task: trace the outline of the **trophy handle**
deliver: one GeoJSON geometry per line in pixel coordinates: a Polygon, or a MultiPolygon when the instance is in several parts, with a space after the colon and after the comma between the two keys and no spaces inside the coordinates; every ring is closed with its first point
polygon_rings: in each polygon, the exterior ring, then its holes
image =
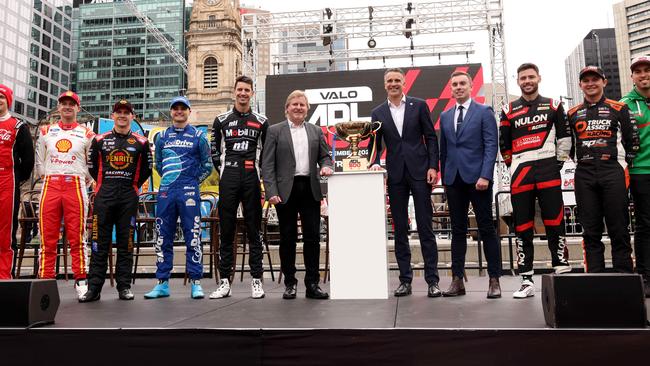
{"type": "Polygon", "coordinates": [[[328,133],[334,136],[339,139],[342,139],[335,133],[337,132],[331,132],[333,131],[329,128],[334,128],[335,130],[335,126],[331,126],[330,125],[326,126],[326,129],[328,133]]]}

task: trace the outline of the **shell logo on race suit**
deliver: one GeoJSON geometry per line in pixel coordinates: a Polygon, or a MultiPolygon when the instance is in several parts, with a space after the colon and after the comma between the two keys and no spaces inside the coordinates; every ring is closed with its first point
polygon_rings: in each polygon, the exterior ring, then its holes
{"type": "Polygon", "coordinates": [[[69,152],[72,147],[72,144],[70,140],[66,139],[62,139],[58,141],[57,141],[55,145],[57,149],[57,151],[61,153],[65,153],[69,152]]]}

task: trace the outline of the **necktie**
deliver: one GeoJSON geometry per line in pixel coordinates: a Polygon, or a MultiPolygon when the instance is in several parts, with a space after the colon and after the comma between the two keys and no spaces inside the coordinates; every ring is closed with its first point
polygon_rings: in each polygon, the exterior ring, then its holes
{"type": "Polygon", "coordinates": [[[459,131],[463,122],[463,110],[464,108],[461,104],[458,108],[459,112],[456,127],[456,133],[458,134],[459,131]]]}

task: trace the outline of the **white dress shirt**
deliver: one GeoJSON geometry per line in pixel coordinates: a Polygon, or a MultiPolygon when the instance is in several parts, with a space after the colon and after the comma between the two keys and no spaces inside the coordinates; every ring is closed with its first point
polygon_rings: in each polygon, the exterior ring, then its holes
{"type": "Polygon", "coordinates": [[[462,104],[460,104],[456,103],[453,122],[454,129],[457,133],[457,123],[459,115],[459,106],[463,105],[463,123],[465,120],[466,115],[471,103],[471,98],[469,98],[462,104]]]}
{"type": "Polygon", "coordinates": [[[390,111],[392,117],[400,137],[402,136],[403,124],[404,123],[405,105],[406,98],[403,93],[399,105],[393,105],[389,99],[388,104],[390,111]]]}
{"type": "Polygon", "coordinates": [[[309,163],[309,153],[308,138],[306,128],[304,124],[309,122],[303,122],[296,126],[292,121],[288,120],[294,151],[296,163],[295,176],[309,176],[310,172],[309,163]]]}

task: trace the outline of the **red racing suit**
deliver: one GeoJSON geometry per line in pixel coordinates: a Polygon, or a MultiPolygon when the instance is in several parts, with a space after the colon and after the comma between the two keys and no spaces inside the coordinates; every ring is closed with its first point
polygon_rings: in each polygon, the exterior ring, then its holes
{"type": "Polygon", "coordinates": [[[86,159],[94,134],[90,129],[77,123],[65,124],[60,122],[43,127],[40,131],[36,146],[36,172],[43,178],[43,182],[39,214],[39,221],[41,236],[41,248],[39,262],[39,278],[55,278],[54,266],[57,253],[57,243],[59,239],[62,217],[64,222],[66,237],[70,245],[70,252],[72,259],[72,268],[75,280],[85,279],[87,272],[87,260],[84,239],[87,211],[87,187],[86,182],[89,177],[86,159]]]}
{"type": "Polygon", "coordinates": [[[0,242],[0,280],[12,278],[12,266],[16,244],[16,239],[15,235],[18,223],[18,216],[20,197],[20,183],[28,179],[33,169],[34,163],[34,150],[28,126],[23,121],[17,120],[8,113],[4,116],[0,116],[0,191],[2,195],[0,202],[0,242]]]}
{"type": "Polygon", "coordinates": [[[558,101],[539,96],[534,101],[527,101],[523,97],[513,101],[503,108],[500,120],[500,150],[503,158],[510,171],[511,181],[511,198],[515,226],[519,272],[523,275],[533,275],[534,250],[533,245],[534,231],[535,199],[539,200],[542,218],[545,226],[553,267],[568,266],[568,250],[566,246],[564,220],[564,211],[561,187],[560,165],[569,157],[571,146],[571,133],[562,104],[558,101]]]}

